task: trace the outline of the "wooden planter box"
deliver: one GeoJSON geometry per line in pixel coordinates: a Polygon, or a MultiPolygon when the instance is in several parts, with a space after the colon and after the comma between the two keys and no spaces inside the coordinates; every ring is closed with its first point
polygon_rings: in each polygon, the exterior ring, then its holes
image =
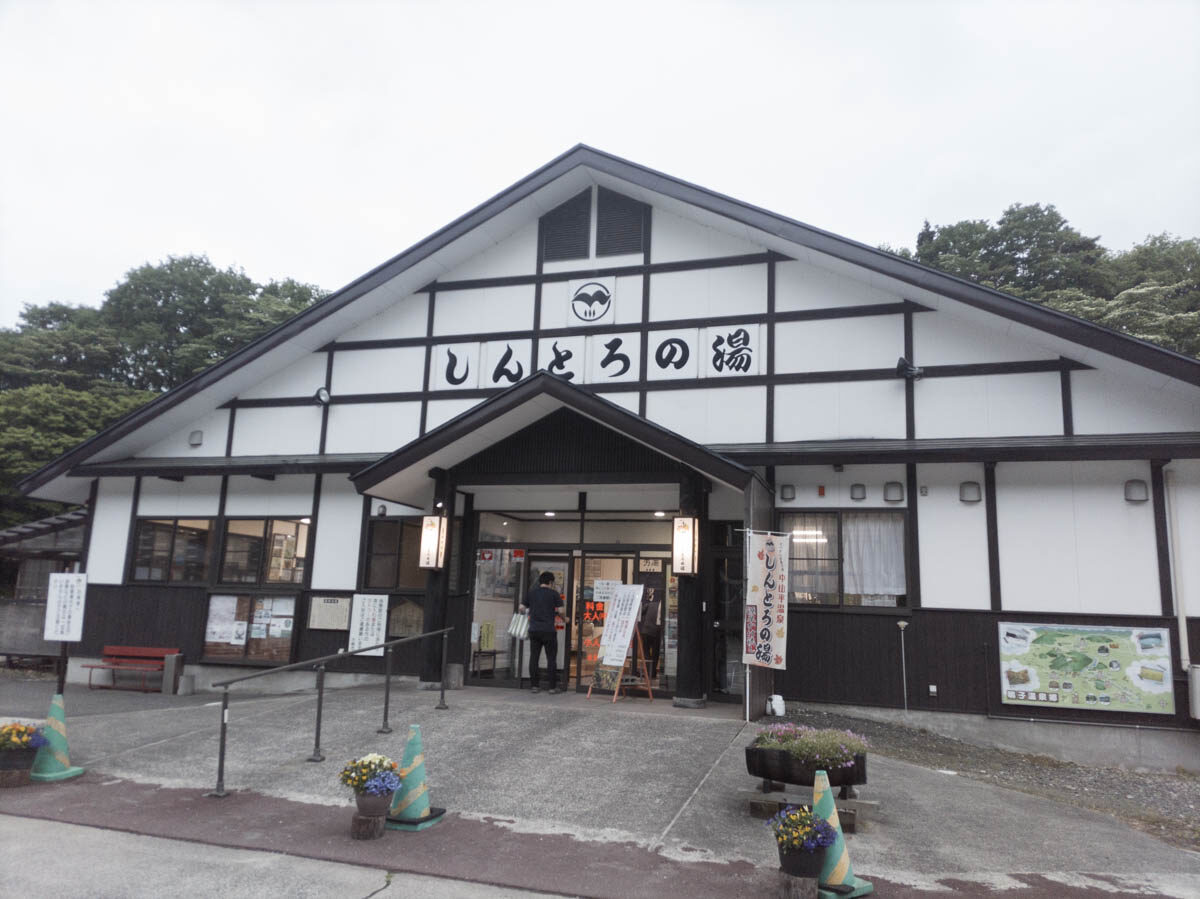
{"type": "Polygon", "coordinates": [[[745,748],[746,762],[748,773],[764,780],[809,786],[813,786],[816,770],[826,770],[831,787],[867,784],[867,773],[866,754],[855,754],[853,766],[825,769],[802,762],[784,750],[752,747],[745,748]]]}

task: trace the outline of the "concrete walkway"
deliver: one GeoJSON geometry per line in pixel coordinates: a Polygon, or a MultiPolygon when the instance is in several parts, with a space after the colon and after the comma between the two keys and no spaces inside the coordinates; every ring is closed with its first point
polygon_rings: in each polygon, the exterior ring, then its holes
{"type": "MultiPolygon", "coordinates": [[[[743,724],[736,705],[681,711],[665,701],[588,699],[474,687],[446,694],[450,710],[436,711],[437,695],[409,685],[393,691],[390,735],[380,735],[382,689],[371,687],[326,692],[322,742],[326,762],[311,763],[316,698],[310,693],[269,696],[233,694],[224,799],[203,797],[215,785],[219,712],[216,696],[166,697],[153,694],[94,692],[69,684],[65,696],[72,761],[89,772],[72,781],[0,791],[0,813],[251,850],[514,889],[596,897],[771,895],[777,862],[770,834],[745,808],[755,781],[746,774],[742,750],[757,729],[743,724]],[[431,802],[450,810],[443,823],[419,834],[390,832],[380,842],[349,839],[350,795],[336,777],[345,760],[371,750],[401,756],[410,723],[421,726],[431,802]]],[[[862,832],[847,838],[854,871],[874,882],[881,896],[976,895],[995,889],[1008,897],[1122,892],[1182,897],[1200,895],[1200,855],[1170,847],[1106,816],[873,755],[863,798],[879,801],[881,810],[862,832]]],[[[47,682],[0,680],[0,716],[43,718],[54,686],[47,682]]]]}

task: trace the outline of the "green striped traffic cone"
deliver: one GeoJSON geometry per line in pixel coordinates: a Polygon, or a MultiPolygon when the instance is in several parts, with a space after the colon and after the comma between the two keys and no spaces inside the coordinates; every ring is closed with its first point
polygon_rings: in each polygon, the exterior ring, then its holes
{"type": "Polygon", "coordinates": [[[430,807],[427,786],[425,782],[425,759],[419,725],[410,725],[409,737],[403,754],[398,772],[402,778],[401,788],[395,793],[385,827],[391,829],[413,831],[423,830],[438,822],[445,813],[445,809],[430,807]]]}
{"type": "Polygon", "coordinates": [[[837,832],[836,841],[825,850],[824,861],[819,879],[819,886],[842,887],[851,887],[851,892],[845,892],[820,889],[820,896],[824,899],[851,899],[873,893],[873,884],[854,875],[827,773],[822,770],[816,772],[814,781],[813,814],[826,819],[837,832]]]}
{"type": "Polygon", "coordinates": [[[48,743],[40,748],[34,762],[31,776],[32,780],[44,782],[64,780],[84,774],[84,768],[74,767],[70,764],[65,715],[65,708],[62,694],[56,694],[52,700],[48,717],[43,731],[48,743]]]}

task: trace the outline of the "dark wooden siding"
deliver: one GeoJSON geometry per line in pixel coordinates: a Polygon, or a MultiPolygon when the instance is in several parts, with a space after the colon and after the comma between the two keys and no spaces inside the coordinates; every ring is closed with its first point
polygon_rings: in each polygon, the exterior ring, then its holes
{"type": "MultiPolygon", "coordinates": [[[[780,682],[786,699],[896,708],[904,707],[899,620],[909,621],[904,634],[908,688],[908,706],[911,710],[961,712],[1000,716],[1200,729],[1200,723],[1189,718],[1186,679],[1175,674],[1175,716],[1143,715],[1065,706],[1050,709],[1001,703],[997,629],[998,621],[1167,628],[1171,631],[1173,665],[1178,666],[1178,636],[1175,618],[1133,617],[919,609],[904,617],[893,613],[849,613],[793,608],[789,614],[788,667],[780,682]],[[938,686],[937,697],[929,696],[929,684],[938,686]]],[[[1200,619],[1188,619],[1191,647],[1200,646],[1200,619]]]]}
{"type": "Polygon", "coordinates": [[[570,410],[560,409],[533,425],[497,443],[455,467],[451,476],[458,482],[469,476],[492,474],[528,474],[533,475],[626,473],[631,472],[671,474],[672,481],[687,470],[681,464],[594,421],[570,410]]]}
{"type": "Polygon", "coordinates": [[[119,586],[94,584],[88,586],[84,616],[83,641],[72,646],[72,654],[99,656],[105,644],[178,647],[184,655],[185,663],[194,663],[200,660],[207,614],[207,589],[203,587],[167,587],[152,585],[119,586]]]}

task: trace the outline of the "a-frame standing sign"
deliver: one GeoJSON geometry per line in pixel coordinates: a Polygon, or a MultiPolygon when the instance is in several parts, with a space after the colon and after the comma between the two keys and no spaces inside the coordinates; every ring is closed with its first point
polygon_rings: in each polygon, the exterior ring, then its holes
{"type": "Polygon", "coordinates": [[[605,627],[606,635],[613,627],[613,636],[602,644],[606,647],[604,658],[612,659],[620,646],[620,665],[605,664],[599,658],[587,694],[589,699],[594,689],[613,690],[613,703],[627,687],[644,685],[652,702],[653,694],[640,633],[636,626],[641,606],[642,585],[622,585],[615,590],[606,615],[605,627]],[[635,656],[642,674],[624,675],[629,662],[629,649],[635,639],[637,646],[635,656]]]}

